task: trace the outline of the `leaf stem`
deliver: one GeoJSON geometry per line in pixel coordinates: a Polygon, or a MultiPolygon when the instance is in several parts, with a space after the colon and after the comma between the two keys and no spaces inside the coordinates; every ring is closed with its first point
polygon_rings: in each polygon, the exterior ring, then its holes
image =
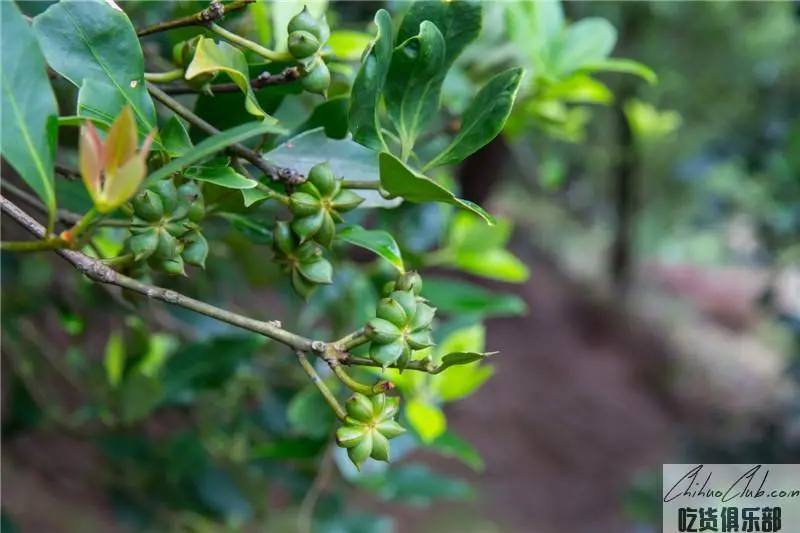
{"type": "Polygon", "coordinates": [[[326,360],[326,361],[334,373],[344,385],[354,391],[368,396],[372,396],[386,392],[394,387],[391,382],[383,380],[378,382],[372,386],[360,383],[348,375],[337,360],[326,360]]]}
{"type": "MultiPolygon", "coordinates": [[[[272,74],[265,72],[250,80],[250,86],[255,92],[265,87],[288,84],[295,82],[301,77],[298,67],[288,67],[278,74],[272,74]]],[[[241,88],[233,82],[229,83],[222,83],[209,86],[210,91],[215,94],[224,93],[237,93],[241,92],[241,88]]],[[[168,95],[196,94],[200,91],[192,87],[177,85],[165,86],[161,89],[168,95]]]]}
{"type": "Polygon", "coordinates": [[[51,251],[53,250],[69,248],[71,243],[58,237],[51,237],[46,239],[29,241],[12,241],[0,242],[0,250],[4,251],[19,252],[51,251]]]}
{"type": "Polygon", "coordinates": [[[366,343],[368,340],[364,333],[364,329],[361,328],[334,342],[334,344],[339,351],[346,352],[356,347],[366,343]]]}
{"type": "Polygon", "coordinates": [[[296,354],[298,361],[303,369],[320,392],[326,401],[339,419],[343,421],[347,417],[347,413],[324,382],[320,377],[308,359],[304,352],[297,350],[296,354]]]}
{"type": "MultiPolygon", "coordinates": [[[[424,372],[431,374],[437,374],[443,371],[446,367],[440,365],[436,365],[430,361],[428,361],[424,360],[411,361],[403,368],[406,370],[412,370],[424,372]]],[[[353,356],[348,354],[344,357],[339,359],[339,363],[343,365],[354,366],[365,366],[382,368],[381,364],[367,358],[353,356]]],[[[390,365],[386,368],[397,368],[397,365],[390,365]]]]}
{"type": "Polygon", "coordinates": [[[277,52],[264,47],[248,39],[229,31],[213,22],[208,25],[208,29],[212,32],[226,40],[243,48],[251,51],[261,56],[270,61],[277,62],[293,61],[295,59],[287,52],[277,52]]]}
{"type": "MultiPolygon", "coordinates": [[[[302,183],[305,179],[300,173],[293,169],[279,166],[270,163],[259,154],[241,144],[233,144],[227,150],[233,155],[245,159],[274,181],[281,181],[292,184],[302,183]]],[[[210,135],[217,135],[220,131],[171,97],[155,85],[148,82],[147,89],[150,94],[163,105],[199,129],[210,135]]]]}
{"type": "Polygon", "coordinates": [[[380,181],[374,180],[341,180],[341,188],[352,189],[375,190],[380,190],[381,186],[380,181]]]}
{"type": "Polygon", "coordinates": [[[184,69],[180,68],[177,68],[166,72],[156,73],[144,73],[144,79],[152,83],[167,83],[182,79],[184,76],[184,69]]]}
{"type": "Polygon", "coordinates": [[[238,0],[224,5],[220,2],[216,0],[211,2],[208,8],[202,10],[194,14],[170,21],[162,22],[146,27],[137,31],[137,36],[142,37],[164,31],[183,27],[194,26],[206,26],[214,21],[222,19],[227,14],[242,9],[255,2],[257,0],[238,0]]]}
{"type": "Polygon", "coordinates": [[[269,195],[270,199],[274,199],[287,206],[290,204],[290,197],[279,192],[275,191],[265,184],[259,182],[256,186],[257,189],[269,195]]]}

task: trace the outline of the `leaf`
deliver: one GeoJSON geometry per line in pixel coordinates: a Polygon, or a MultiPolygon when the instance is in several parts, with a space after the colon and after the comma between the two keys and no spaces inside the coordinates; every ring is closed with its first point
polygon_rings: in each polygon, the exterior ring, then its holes
{"type": "Polygon", "coordinates": [[[447,422],[444,414],[440,408],[417,398],[412,398],[407,402],[405,413],[410,425],[419,436],[424,443],[429,443],[440,436],[447,429],[447,422]]]}
{"type": "Polygon", "coordinates": [[[286,130],[270,124],[261,122],[255,122],[242,125],[219,133],[204,140],[185,153],[182,157],[176,159],[152,173],[145,180],[141,188],[144,189],[199,161],[246,139],[258,135],[266,133],[282,133],[286,130]]]}
{"type": "Polygon", "coordinates": [[[97,82],[94,93],[95,98],[91,100],[92,107],[108,117],[116,117],[126,103],[131,105],[136,116],[140,134],[145,135],[156,127],[156,117],[154,105],[147,92],[144,79],[144,63],[142,50],[134,28],[126,14],[113,3],[100,0],[61,0],[33,19],[33,28],[43,49],[48,65],[78,87],[82,87],[87,79],[97,82]]]}
{"type": "Polygon", "coordinates": [[[512,230],[512,222],[507,219],[496,219],[494,226],[486,226],[473,216],[464,212],[459,212],[452,217],[447,241],[447,248],[451,248],[457,252],[481,252],[491,249],[504,247],[510,238],[512,230]]]}
{"type": "Polygon", "coordinates": [[[400,136],[404,159],[411,150],[417,137],[435,117],[439,109],[441,91],[444,79],[445,42],[441,33],[435,25],[428,21],[422,21],[418,35],[411,37],[396,48],[392,56],[391,65],[383,91],[388,115],[397,129],[400,136]]]}
{"type": "Polygon", "coordinates": [[[258,188],[252,188],[248,189],[242,189],[242,193],[243,201],[245,207],[249,207],[258,202],[272,197],[272,195],[258,188]]]}
{"type": "Polygon", "coordinates": [[[473,212],[490,224],[494,224],[494,218],[479,206],[469,201],[456,198],[452,193],[427,177],[412,170],[392,154],[382,151],[379,156],[379,163],[381,184],[390,194],[401,197],[409,201],[417,203],[432,202],[441,202],[453,204],[473,212]]]}
{"type": "Polygon", "coordinates": [[[2,78],[2,129],[0,133],[2,155],[36,193],[48,209],[51,227],[56,208],[56,199],[53,170],[54,156],[54,138],[50,136],[57,130],[58,107],[46,73],[45,61],[35,37],[14,2],[2,2],[0,9],[0,46],[3,52],[1,56],[0,71],[2,78]]]}
{"type": "Polygon", "coordinates": [[[640,77],[652,85],[658,84],[658,77],[654,71],[648,67],[634,60],[618,58],[607,58],[595,63],[586,64],[578,70],[589,73],[594,72],[611,72],[632,74],[640,77]]]}
{"type": "Polygon", "coordinates": [[[614,98],[612,91],[604,84],[586,75],[573,75],[565,80],[543,89],[540,96],[541,99],[549,99],[572,103],[601,104],[607,105],[613,102],[614,98]]]}
{"type": "Polygon", "coordinates": [[[444,368],[460,365],[466,365],[478,361],[480,361],[500,352],[453,352],[443,356],[441,366],[444,368]]]}
{"type": "MultiPolygon", "coordinates": [[[[336,176],[355,181],[379,181],[378,157],[376,153],[355,142],[350,138],[339,140],[327,138],[322,127],[303,133],[289,140],[265,155],[272,163],[293,168],[306,175],[314,165],[327,161],[336,176]]],[[[366,199],[358,208],[375,207],[395,207],[402,203],[401,199],[386,200],[375,190],[359,190],[358,194],[366,199]]]]}
{"type": "Polygon", "coordinates": [[[491,78],[477,94],[463,116],[459,133],[449,146],[424,167],[423,171],[434,167],[461,161],[487,144],[500,133],[512,109],[524,72],[523,68],[513,68],[491,78]]]}
{"type": "Polygon", "coordinates": [[[447,354],[451,352],[477,352],[484,349],[486,332],[483,324],[478,323],[467,327],[463,327],[450,333],[442,342],[439,347],[438,351],[443,354],[447,354]]]}
{"type": "Polygon", "coordinates": [[[219,158],[202,165],[193,166],[187,169],[184,173],[186,177],[199,181],[211,183],[229,189],[251,189],[257,186],[258,182],[242,175],[235,171],[230,165],[230,160],[227,158],[219,158]]]}
{"type": "Polygon", "coordinates": [[[321,127],[324,127],[325,135],[331,139],[344,139],[348,137],[348,113],[349,97],[346,95],[331,98],[325,102],[316,106],[310,117],[302,124],[291,133],[293,137],[303,132],[321,127]]]}
{"type": "Polygon", "coordinates": [[[365,51],[373,38],[368,34],[360,32],[344,30],[332,32],[328,44],[337,58],[346,61],[359,61],[365,51]]]}
{"type": "Polygon", "coordinates": [[[58,116],[58,123],[59,127],[65,126],[78,127],[84,125],[87,121],[91,122],[99,129],[105,131],[110,129],[112,123],[102,119],[77,115],[73,115],[69,116],[58,116]]]}
{"type": "Polygon", "coordinates": [[[468,251],[457,252],[453,263],[461,270],[487,278],[514,283],[521,283],[527,280],[529,276],[529,271],[526,265],[510,252],[502,248],[486,249],[482,252],[468,251]]]}
{"type": "Polygon", "coordinates": [[[393,29],[390,15],[386,10],[380,9],[376,14],[374,20],[378,28],[378,32],[370,44],[352,86],[349,111],[349,129],[357,143],[372,149],[378,150],[385,145],[381,132],[379,116],[379,101],[389,70],[393,51],[392,37],[393,29]]]}
{"type": "MultiPolygon", "coordinates": [[[[226,130],[252,120],[252,116],[246,109],[247,95],[238,91],[234,92],[217,93],[210,95],[204,93],[199,95],[194,105],[194,112],[199,116],[219,130],[226,130]]],[[[264,87],[255,92],[255,97],[260,107],[265,113],[272,115],[277,111],[287,96],[301,94],[303,90],[299,82],[264,87]]],[[[282,69],[291,65],[287,63],[260,63],[249,65],[249,78],[254,79],[265,72],[272,73],[279,73],[282,69]]],[[[209,135],[192,124],[189,132],[191,138],[196,142],[206,139],[209,135]]],[[[223,83],[227,81],[233,81],[228,74],[222,72],[214,83],[223,83]]],[[[253,145],[258,141],[254,138],[253,145]]]]}
{"type": "Polygon", "coordinates": [[[335,238],[374,252],[381,257],[385,259],[396,268],[401,274],[405,272],[402,258],[400,250],[393,236],[386,231],[378,230],[367,230],[360,226],[348,226],[338,231],[335,238]]]}
{"type": "Polygon", "coordinates": [[[480,2],[468,0],[456,1],[448,1],[435,0],[431,1],[416,1],[405,15],[399,29],[396,44],[402,43],[418,33],[420,26],[424,21],[428,21],[439,29],[445,41],[446,52],[441,72],[446,72],[456,59],[470,43],[477,38],[481,30],[482,24],[483,10],[480,2]]]}
{"type": "Polygon", "coordinates": [[[228,213],[222,213],[221,216],[229,221],[235,228],[252,242],[256,244],[260,244],[271,245],[273,241],[273,236],[271,228],[264,222],[260,223],[247,217],[240,215],[228,213]]]}
{"type": "Polygon", "coordinates": [[[617,41],[617,31],[609,21],[603,18],[595,17],[582,19],[568,26],[562,37],[552,42],[549,52],[548,65],[548,73],[557,79],[561,79],[585,66],[605,60],[611,53],[617,41]]]}
{"type": "Polygon", "coordinates": [[[288,419],[293,429],[303,435],[313,438],[322,439],[329,435],[336,420],[335,416],[331,409],[315,386],[308,386],[292,398],[289,404],[287,413],[288,419]]]}
{"type": "Polygon", "coordinates": [[[104,361],[104,366],[108,383],[112,388],[116,388],[119,384],[121,380],[125,364],[125,349],[121,334],[115,330],[110,335],[106,347],[104,361]]]}
{"type": "Polygon", "coordinates": [[[173,115],[167,121],[161,130],[160,134],[163,145],[168,154],[172,157],[179,157],[184,155],[194,147],[183,123],[178,117],[173,115]]]}
{"type": "Polygon", "coordinates": [[[480,472],[484,470],[485,466],[484,462],[479,453],[471,444],[453,432],[448,430],[428,445],[430,449],[434,451],[438,454],[447,457],[453,457],[459,460],[474,470],[480,472]]]}
{"type": "Polygon", "coordinates": [[[459,500],[466,500],[475,497],[469,483],[453,478],[444,476],[434,472],[427,465],[419,464],[406,464],[386,471],[378,487],[378,492],[381,497],[390,501],[405,501],[419,505],[427,505],[436,499],[459,500]]]}
{"type": "Polygon", "coordinates": [[[204,74],[220,72],[225,72],[245,95],[245,108],[250,114],[263,119],[268,123],[273,124],[277,123],[276,119],[266,114],[261,108],[250,85],[249,70],[246,58],[239,49],[223,41],[217,42],[211,39],[200,36],[195,54],[185,73],[185,79],[190,80],[204,74]]]}
{"type": "Polygon", "coordinates": [[[473,393],[489,379],[494,375],[495,369],[490,366],[480,366],[476,364],[467,365],[461,364],[459,365],[448,365],[446,372],[434,375],[435,388],[439,398],[445,402],[453,402],[464,398],[473,393]]]}
{"type": "Polygon", "coordinates": [[[524,315],[527,311],[527,305],[518,295],[494,292],[473,284],[440,277],[427,276],[423,288],[423,295],[430,300],[432,305],[436,307],[441,314],[458,315],[466,314],[484,317],[499,317],[524,315]]]}
{"type": "Polygon", "coordinates": [[[164,387],[159,378],[146,376],[136,370],[126,377],[120,390],[120,416],[123,422],[128,424],[143,419],[159,406],[164,398],[164,387]]]}

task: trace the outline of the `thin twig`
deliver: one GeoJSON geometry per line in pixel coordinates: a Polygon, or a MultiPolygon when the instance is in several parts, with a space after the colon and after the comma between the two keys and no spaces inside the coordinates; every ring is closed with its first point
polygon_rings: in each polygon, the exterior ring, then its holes
{"type": "Polygon", "coordinates": [[[56,173],[69,180],[77,180],[81,179],[81,175],[79,171],[57,163],[53,166],[56,173]]]}
{"type": "Polygon", "coordinates": [[[343,420],[347,417],[347,413],[318,374],[303,351],[297,350],[296,354],[298,361],[305,372],[339,419],[343,420]]]}
{"type": "Polygon", "coordinates": [[[227,14],[242,9],[255,2],[257,0],[240,0],[224,5],[217,0],[215,0],[210,3],[209,7],[194,14],[171,21],[161,22],[141,29],[137,31],[137,36],[142,37],[156,33],[178,28],[192,26],[207,26],[214,21],[222,19],[227,14]]]}
{"type": "MultiPolygon", "coordinates": [[[[225,310],[189,297],[175,291],[147,284],[120,274],[102,263],[79,252],[67,250],[55,250],[58,254],[69,262],[80,272],[92,280],[100,283],[118,286],[146,296],[152,299],[158,300],[190,310],[247,330],[263,335],[297,350],[308,351],[312,349],[312,345],[324,345],[324,344],[287,331],[269,322],[257,320],[225,310]]],[[[45,228],[21,209],[4,197],[0,195],[0,208],[38,238],[45,236],[45,228]]]]}
{"type": "MultiPolygon", "coordinates": [[[[268,72],[264,72],[250,81],[251,87],[255,92],[265,87],[288,84],[294,82],[300,78],[300,73],[298,67],[288,67],[279,74],[271,74],[268,72]]],[[[195,89],[188,86],[174,85],[170,86],[162,86],[160,90],[169,95],[176,95],[195,94],[199,92],[195,89]]],[[[226,93],[234,93],[241,92],[241,88],[234,83],[224,83],[210,86],[210,91],[215,94],[226,93]]]]}
{"type": "MultiPolygon", "coordinates": [[[[293,169],[275,165],[269,162],[259,154],[241,144],[233,144],[227,149],[231,154],[245,159],[274,181],[280,181],[292,185],[303,183],[306,179],[299,172],[293,169]]],[[[147,89],[153,97],[163,105],[177,114],[209,135],[217,135],[220,131],[171,97],[158,87],[148,82],[147,89]]]]}

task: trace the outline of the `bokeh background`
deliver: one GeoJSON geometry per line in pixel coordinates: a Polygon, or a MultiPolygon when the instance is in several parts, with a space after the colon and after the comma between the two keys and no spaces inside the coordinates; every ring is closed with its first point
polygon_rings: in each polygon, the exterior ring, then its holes
{"type": "MultiPolygon", "coordinates": [[[[275,349],[248,345],[219,324],[152,304],[139,320],[127,313],[117,294],[83,283],[63,262],[47,255],[2,257],[3,339],[2,499],[4,532],[124,531],[153,514],[183,531],[294,531],[313,490],[317,516],[355,510],[363,518],[335,524],[322,518],[313,528],[321,532],[603,533],[659,531],[660,464],[667,462],[797,462],[800,457],[800,406],[797,387],[800,334],[800,10],[796,2],[567,2],[562,3],[568,21],[603,16],[619,31],[613,56],[634,59],[656,71],[658,84],[611,72],[595,76],[609,89],[555,111],[518,105],[503,135],[470,158],[452,176],[465,196],[513,222],[510,250],[526,265],[523,283],[509,284],[433,266],[423,273],[454,275],[494,291],[495,312],[486,318],[486,348],[502,352],[491,361],[495,374],[471,396],[446,406],[449,428],[469,442],[480,457],[461,461],[422,449],[400,459],[424,465],[390,487],[357,486],[328,455],[308,465],[291,456],[307,441],[291,441],[287,460],[277,453],[258,476],[235,452],[253,437],[237,424],[234,414],[252,407],[250,393],[269,392],[255,410],[279,433],[286,407],[298,389],[277,378],[293,363],[280,355],[251,364],[251,354],[275,349]],[[176,383],[193,383],[192,400],[155,411],[134,425],[102,432],[102,416],[85,410],[102,375],[102,359],[122,327],[129,352],[137,342],[170,354],[176,383]],[[65,412],[82,412],[91,431],[54,422],[65,412]]],[[[211,260],[208,276],[190,280],[227,307],[289,318],[284,321],[309,329],[326,311],[322,301],[303,311],[265,271],[260,255],[241,251],[242,241],[226,235],[228,246],[211,260]]],[[[525,52],[503,24],[504,2],[487,2],[487,28],[449,81],[445,100],[456,115],[469,79],[525,52]]],[[[328,17],[353,32],[366,32],[378,7],[402,12],[403,2],[333,2],[328,17]]],[[[174,12],[194,12],[203,2],[122,2],[134,21],[151,22],[174,12]]],[[[434,212],[410,207],[402,216],[422,234],[436,235],[442,225],[434,212]]],[[[268,2],[235,23],[259,32],[257,18],[279,8],[268,2]]],[[[3,239],[24,235],[3,217],[3,239]]],[[[22,2],[23,9],[34,15],[48,3],[22,2]]],[[[281,111],[291,116],[291,97],[281,111]]],[[[3,180],[15,179],[4,165],[3,180]]]]}

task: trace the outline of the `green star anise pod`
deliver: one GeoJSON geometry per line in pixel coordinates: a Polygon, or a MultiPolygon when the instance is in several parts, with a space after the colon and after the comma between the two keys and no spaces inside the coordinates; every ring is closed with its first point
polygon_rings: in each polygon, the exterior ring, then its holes
{"type": "Polygon", "coordinates": [[[411,272],[402,276],[392,286],[398,289],[405,287],[405,290],[395,290],[379,301],[376,312],[376,317],[366,324],[366,335],[371,341],[369,352],[370,357],[384,368],[394,363],[400,368],[405,368],[413,351],[423,349],[433,345],[431,334],[432,324],[436,309],[430,306],[417,294],[421,289],[421,280],[418,274],[411,272]]]}
{"type": "Polygon", "coordinates": [[[333,269],[331,263],[322,256],[322,249],[313,242],[308,241],[301,244],[289,228],[289,224],[278,220],[273,231],[273,248],[276,254],[276,259],[286,273],[290,274],[292,285],[294,289],[302,298],[307,300],[311,293],[317,285],[332,283],[333,269]]]}
{"type": "Polygon", "coordinates": [[[294,217],[290,227],[302,242],[312,239],[329,248],[335,235],[335,224],[342,221],[341,213],[352,210],[362,203],[364,199],[352,191],[341,188],[341,180],[336,179],[328,163],[322,163],[314,166],[309,172],[308,180],[297,188],[290,198],[289,208],[294,217]]]}
{"type": "Polygon", "coordinates": [[[346,448],[349,457],[358,470],[367,459],[371,457],[376,460],[388,462],[390,457],[390,449],[389,440],[405,432],[404,428],[397,423],[394,419],[399,409],[399,397],[388,397],[384,394],[378,394],[371,397],[355,392],[346,402],[345,407],[347,414],[343,424],[336,432],[336,441],[338,446],[346,448]]]}

